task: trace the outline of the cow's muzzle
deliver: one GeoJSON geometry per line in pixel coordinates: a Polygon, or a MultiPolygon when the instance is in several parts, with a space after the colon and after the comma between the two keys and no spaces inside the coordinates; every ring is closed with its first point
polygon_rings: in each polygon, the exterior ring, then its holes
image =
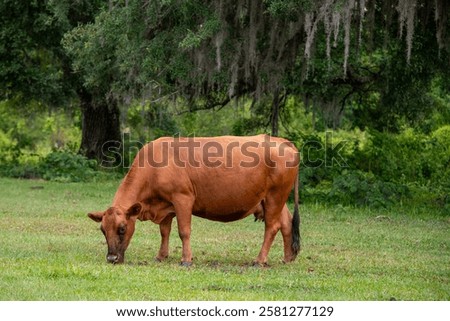
{"type": "Polygon", "coordinates": [[[108,254],[107,257],[107,262],[110,263],[114,264],[123,263],[123,258],[119,255],[112,254],[108,254]]]}

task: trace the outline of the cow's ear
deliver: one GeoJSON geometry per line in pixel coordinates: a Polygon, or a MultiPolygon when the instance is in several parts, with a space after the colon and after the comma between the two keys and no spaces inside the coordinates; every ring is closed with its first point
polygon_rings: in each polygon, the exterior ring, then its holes
{"type": "Polygon", "coordinates": [[[127,219],[129,219],[133,217],[135,218],[140,214],[142,210],[142,206],[139,202],[134,204],[127,210],[126,215],[127,219]]]}
{"type": "Polygon", "coordinates": [[[96,222],[101,222],[103,217],[105,213],[106,212],[91,212],[93,213],[88,213],[88,217],[95,221],[96,222]]]}

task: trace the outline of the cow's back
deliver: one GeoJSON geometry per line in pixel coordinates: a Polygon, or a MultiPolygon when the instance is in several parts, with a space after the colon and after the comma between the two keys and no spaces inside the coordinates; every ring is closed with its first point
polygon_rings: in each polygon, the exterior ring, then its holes
{"type": "Polygon", "coordinates": [[[144,164],[149,187],[156,196],[168,201],[176,195],[182,194],[191,195],[195,198],[193,209],[193,214],[215,220],[230,221],[239,219],[251,213],[266,198],[269,193],[279,195],[280,202],[285,203],[296,178],[299,160],[297,150],[289,141],[265,135],[247,137],[229,136],[201,138],[161,138],[147,145],[137,158],[148,158],[140,161],[140,165],[144,164]]]}

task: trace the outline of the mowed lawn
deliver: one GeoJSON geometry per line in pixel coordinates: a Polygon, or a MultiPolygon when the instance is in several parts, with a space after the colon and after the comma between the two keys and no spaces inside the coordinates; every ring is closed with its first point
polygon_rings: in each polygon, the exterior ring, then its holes
{"type": "Polygon", "coordinates": [[[303,249],[296,262],[287,265],[282,263],[282,246],[281,235],[277,236],[270,254],[270,268],[255,268],[250,264],[258,254],[263,237],[264,223],[253,221],[252,217],[237,222],[224,224],[195,218],[193,222],[192,243],[195,264],[190,268],[180,267],[181,243],[174,223],[171,239],[171,257],[162,264],[152,261],[159,247],[159,227],[151,222],[138,222],[134,237],[126,254],[126,264],[113,266],[105,262],[106,246],[98,224],[87,218],[88,211],[106,209],[110,203],[119,182],[77,183],[62,183],[26,180],[0,179],[0,300],[296,300],[450,300],[450,219],[437,213],[404,208],[392,210],[378,210],[302,205],[301,209],[303,249]]]}

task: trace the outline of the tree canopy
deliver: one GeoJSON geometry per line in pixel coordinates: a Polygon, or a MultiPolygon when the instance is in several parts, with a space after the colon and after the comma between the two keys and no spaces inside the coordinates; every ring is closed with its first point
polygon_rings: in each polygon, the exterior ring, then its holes
{"type": "MultiPolygon", "coordinates": [[[[437,73],[448,79],[448,4],[444,1],[339,1],[331,0],[315,1],[299,0],[231,1],[175,1],[112,1],[108,9],[97,16],[95,23],[79,26],[64,36],[64,45],[74,63],[74,69],[83,74],[86,87],[103,88],[126,104],[134,99],[155,100],[174,95],[184,97],[192,110],[223,106],[234,98],[244,97],[257,100],[268,94],[271,98],[271,117],[287,95],[299,95],[314,102],[328,118],[330,127],[337,127],[344,108],[364,99],[368,92],[380,92],[379,105],[372,110],[356,111],[357,115],[368,118],[370,113],[392,110],[409,118],[419,112],[426,92],[437,73]],[[404,88],[393,90],[398,85],[404,88]]],[[[391,128],[396,124],[389,124],[392,115],[388,112],[380,127],[391,128]]]]}
{"type": "Polygon", "coordinates": [[[178,113],[225,106],[235,99],[252,100],[255,112],[270,125],[272,134],[276,135],[287,97],[298,97],[314,114],[323,118],[326,127],[339,128],[345,115],[355,126],[395,131],[401,118],[411,123],[423,121],[433,106],[428,95],[433,85],[448,91],[449,75],[449,3],[444,0],[319,0],[221,0],[199,1],[164,0],[54,1],[20,1],[8,0],[2,2],[0,9],[4,13],[0,21],[2,45],[0,49],[1,99],[10,99],[19,97],[62,105],[69,99],[78,101],[83,117],[82,151],[90,157],[102,158],[101,148],[107,141],[120,139],[120,106],[127,106],[137,101],[150,103],[182,99],[185,107],[178,113]]]}

